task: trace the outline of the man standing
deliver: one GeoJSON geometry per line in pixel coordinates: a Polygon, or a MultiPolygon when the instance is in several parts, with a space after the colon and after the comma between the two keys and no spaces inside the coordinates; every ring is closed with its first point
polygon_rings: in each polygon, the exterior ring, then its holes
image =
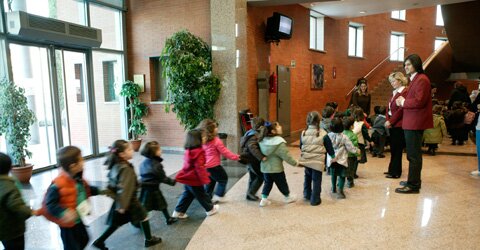
{"type": "Polygon", "coordinates": [[[404,62],[404,67],[406,72],[409,76],[411,81],[408,92],[405,98],[402,96],[398,97],[396,101],[397,105],[403,107],[403,120],[402,127],[404,131],[406,145],[407,157],[409,164],[408,180],[400,182],[403,187],[395,189],[396,193],[419,193],[421,186],[422,154],[421,148],[424,129],[433,128],[433,122],[430,79],[424,73],[422,62],[420,57],[416,54],[412,54],[407,57],[404,62]]]}

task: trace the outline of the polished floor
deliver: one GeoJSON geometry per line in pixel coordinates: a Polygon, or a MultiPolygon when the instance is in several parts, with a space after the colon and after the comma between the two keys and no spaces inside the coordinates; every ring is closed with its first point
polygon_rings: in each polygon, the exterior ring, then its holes
{"type": "MultiPolygon", "coordinates": [[[[476,170],[477,158],[471,154],[476,148],[471,143],[464,146],[450,146],[446,140],[440,149],[441,154],[434,156],[425,155],[422,176],[423,183],[420,194],[398,194],[394,192],[400,181],[406,179],[407,161],[404,155],[404,174],[401,179],[386,179],[383,174],[386,169],[389,155],[383,159],[369,157],[368,163],[359,167],[360,178],[356,180],[356,187],[346,190],[346,200],[338,200],[330,191],[331,185],[330,176],[323,175],[322,205],[314,207],[302,199],[303,183],[303,169],[286,166],[287,179],[292,193],[297,195],[299,199],[296,203],[285,205],[279,191],[275,187],[271,195],[272,205],[261,208],[258,203],[245,201],[244,195],[247,178],[243,178],[229,191],[228,200],[222,207],[221,213],[204,222],[200,227],[186,249],[208,249],[213,246],[217,249],[480,249],[480,178],[471,176],[469,171],[476,170]],[[464,153],[471,156],[452,155],[447,152],[464,153]]],[[[292,147],[291,152],[298,158],[299,150],[292,147]]]]}
{"type": "MultiPolygon", "coordinates": [[[[359,175],[354,188],[346,190],[347,200],[338,200],[330,193],[331,184],[329,176],[323,175],[322,205],[314,207],[302,200],[303,180],[303,169],[286,166],[287,179],[291,190],[299,199],[296,203],[285,205],[279,191],[274,187],[271,195],[272,205],[260,209],[257,202],[245,201],[245,191],[248,179],[244,167],[230,163],[227,170],[230,179],[226,202],[221,204],[220,213],[208,218],[196,201],[188,211],[190,218],[167,227],[162,215],[156,211],[151,214],[152,232],[163,238],[165,242],[149,249],[343,249],[479,249],[480,239],[480,178],[469,175],[470,171],[475,170],[477,165],[474,145],[452,146],[445,140],[436,156],[424,155],[423,183],[421,193],[408,195],[394,193],[399,181],[406,178],[407,162],[404,155],[404,175],[400,180],[386,179],[382,173],[386,170],[389,154],[383,159],[369,157],[367,164],[359,166],[359,175]]],[[[62,249],[58,227],[41,217],[35,217],[27,220],[26,249],[45,250],[62,249]]],[[[110,249],[142,249],[143,237],[141,232],[130,225],[125,225],[106,242],[110,249]]],[[[58,171],[52,170],[33,176],[30,185],[24,187],[23,194],[28,203],[35,208],[39,208],[44,192],[58,171]]],[[[91,239],[96,238],[105,228],[105,217],[111,203],[109,198],[98,196],[92,198],[93,215],[86,220],[91,239]]],[[[105,186],[107,170],[102,164],[103,159],[87,160],[84,177],[93,185],[105,186]]],[[[182,166],[182,155],[165,154],[165,171],[172,176],[182,166]]],[[[174,187],[162,186],[171,212],[182,190],[181,184],[174,187]]],[[[299,157],[298,146],[289,148],[294,157],[299,157]]],[[[138,166],[142,158],[137,154],[133,160],[134,165],[138,166]]]]}

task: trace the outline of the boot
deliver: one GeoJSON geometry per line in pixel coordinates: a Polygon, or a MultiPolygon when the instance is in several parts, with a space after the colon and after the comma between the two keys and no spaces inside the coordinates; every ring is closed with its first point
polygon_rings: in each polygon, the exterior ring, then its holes
{"type": "Polygon", "coordinates": [[[339,191],[337,195],[337,199],[345,199],[346,197],[344,193],[343,189],[339,189],[339,191]]]}
{"type": "Polygon", "coordinates": [[[148,220],[141,222],[141,227],[144,233],[145,237],[145,241],[144,245],[145,247],[149,247],[160,243],[162,242],[162,239],[159,237],[152,236],[151,234],[149,222],[148,220]]]}

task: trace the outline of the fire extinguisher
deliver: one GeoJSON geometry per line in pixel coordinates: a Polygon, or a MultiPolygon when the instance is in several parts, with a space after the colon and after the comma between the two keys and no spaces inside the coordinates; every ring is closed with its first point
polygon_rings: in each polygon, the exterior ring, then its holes
{"type": "Polygon", "coordinates": [[[277,91],[277,76],[275,72],[274,72],[270,75],[269,80],[269,93],[276,93],[277,91]]]}

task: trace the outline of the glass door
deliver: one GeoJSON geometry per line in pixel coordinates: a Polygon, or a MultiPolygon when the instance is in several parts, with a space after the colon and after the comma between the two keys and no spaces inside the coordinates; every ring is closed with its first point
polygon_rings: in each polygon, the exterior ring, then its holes
{"type": "Polygon", "coordinates": [[[57,79],[59,107],[61,119],[61,130],[64,146],[69,145],[77,146],[81,149],[84,156],[93,154],[91,128],[89,116],[88,94],[87,87],[87,73],[86,55],[84,52],[80,52],[57,49],[55,51],[55,64],[57,79]]]}
{"type": "Polygon", "coordinates": [[[49,73],[49,61],[47,48],[43,47],[21,45],[19,44],[10,44],[9,47],[11,56],[13,79],[15,84],[25,89],[25,95],[27,98],[29,107],[35,114],[37,119],[30,129],[31,138],[27,149],[32,152],[32,158],[27,160],[27,162],[33,164],[35,169],[55,164],[56,136],[54,126],[51,91],[50,86],[51,81],[49,73]]]}

